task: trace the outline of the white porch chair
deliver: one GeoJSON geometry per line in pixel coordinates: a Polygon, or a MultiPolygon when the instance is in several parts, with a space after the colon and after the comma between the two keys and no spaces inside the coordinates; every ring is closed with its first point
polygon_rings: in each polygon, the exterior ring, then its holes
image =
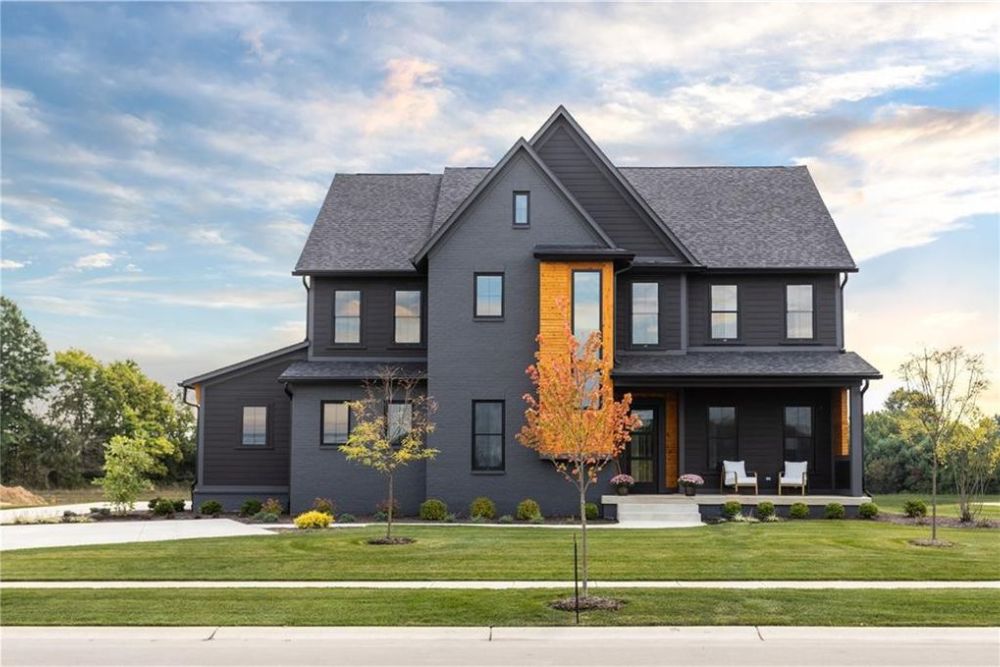
{"type": "Polygon", "coordinates": [[[779,483],[778,485],[779,495],[781,495],[783,487],[800,487],[802,496],[805,494],[807,483],[807,473],[808,461],[796,462],[784,461],[784,469],[779,475],[779,483]]]}
{"type": "Polygon", "coordinates": [[[724,491],[724,487],[733,486],[738,494],[740,486],[753,486],[755,494],[758,494],[758,480],[756,472],[747,473],[745,469],[745,461],[723,461],[723,473],[720,479],[720,492],[724,491]]]}

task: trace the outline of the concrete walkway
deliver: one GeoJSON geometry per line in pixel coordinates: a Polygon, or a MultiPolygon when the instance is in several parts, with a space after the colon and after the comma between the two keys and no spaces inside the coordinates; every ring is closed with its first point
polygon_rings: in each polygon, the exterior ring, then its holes
{"type": "MultiPolygon", "coordinates": [[[[112,508],[111,503],[100,501],[95,502],[71,504],[39,506],[35,507],[8,509],[0,510],[0,524],[13,524],[19,519],[29,521],[52,518],[61,518],[67,510],[77,514],[84,515],[89,514],[91,507],[103,507],[112,508]]],[[[136,502],[136,508],[146,509],[147,501],[136,502]]],[[[191,502],[186,500],[185,505],[186,509],[191,510],[191,502]]]]}
{"type": "Polygon", "coordinates": [[[274,535],[275,533],[259,526],[246,524],[228,519],[204,519],[200,520],[181,520],[113,521],[82,523],[20,525],[7,525],[0,527],[0,551],[46,547],[91,545],[136,542],[146,542],[196,538],[274,535]]]}
{"type": "MultiPolygon", "coordinates": [[[[516,589],[563,588],[573,585],[571,581],[299,581],[153,581],[0,581],[0,589],[137,589],[160,588],[193,589],[431,589],[501,590],[516,589]]],[[[745,590],[789,589],[800,590],[831,589],[887,589],[891,590],[966,589],[1000,589],[1000,581],[844,581],[836,580],[814,581],[687,581],[666,580],[662,581],[592,581],[588,584],[594,588],[616,589],[629,588],[656,589],[699,589],[703,588],[745,590]]]]}
{"type": "Polygon", "coordinates": [[[997,665],[1000,637],[997,628],[843,628],[722,626],[718,627],[472,627],[466,628],[326,627],[5,627],[0,630],[0,661],[5,665],[237,665],[241,667],[259,665],[567,665],[580,666],[635,665],[772,665],[776,666],[851,665],[997,665]]]}

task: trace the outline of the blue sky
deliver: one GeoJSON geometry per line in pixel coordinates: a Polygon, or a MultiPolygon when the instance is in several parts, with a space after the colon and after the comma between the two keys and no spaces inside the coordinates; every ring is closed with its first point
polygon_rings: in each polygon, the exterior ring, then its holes
{"type": "MultiPolygon", "coordinates": [[[[622,165],[808,164],[862,271],[848,285],[848,343],[890,376],[871,390],[872,408],[897,384],[892,373],[909,350],[956,343],[983,354],[998,383],[1000,157],[998,43],[1000,8],[988,5],[772,5],[64,4],[2,4],[2,291],[18,302],[55,350],[78,345],[105,359],[132,357],[165,384],[291,342],[304,336],[304,289],[290,272],[334,172],[439,171],[445,165],[491,165],[519,136],[530,136],[559,103],[566,105],[613,160],[622,165]]],[[[996,388],[986,407],[1000,410],[996,388]]]]}

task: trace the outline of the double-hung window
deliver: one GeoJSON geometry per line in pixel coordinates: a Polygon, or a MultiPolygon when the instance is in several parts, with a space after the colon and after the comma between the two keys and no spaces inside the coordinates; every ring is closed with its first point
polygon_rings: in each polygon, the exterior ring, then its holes
{"type": "Polygon", "coordinates": [[[736,408],[732,406],[713,406],[708,408],[708,469],[715,470],[723,460],[734,460],[738,457],[737,434],[737,423],[736,408]]]}
{"type": "Polygon", "coordinates": [[[322,445],[338,445],[346,443],[350,434],[352,418],[348,403],[344,401],[334,402],[322,402],[322,445]]]}
{"type": "Polygon", "coordinates": [[[487,401],[473,400],[473,413],[472,470],[477,471],[502,471],[504,467],[504,401],[487,401]]]}
{"type": "Polygon", "coordinates": [[[591,334],[601,331],[601,271],[578,270],[573,272],[572,279],[572,327],[574,336],[581,347],[585,344],[591,334]]]}
{"type": "Polygon", "coordinates": [[[791,339],[812,339],[814,335],[813,327],[814,319],[813,285],[806,284],[804,285],[786,285],[786,338],[791,339]]]}
{"type": "Polygon", "coordinates": [[[421,292],[417,290],[395,290],[394,317],[394,342],[398,344],[419,344],[421,340],[421,292]]]}
{"type": "Polygon", "coordinates": [[[251,447],[267,446],[267,406],[244,406],[242,412],[242,422],[241,445],[251,447]]]}
{"type": "Polygon", "coordinates": [[[361,292],[357,290],[336,290],[334,294],[334,331],[333,338],[335,344],[359,344],[361,340],[361,292]]]}
{"type": "Polygon", "coordinates": [[[659,307],[658,296],[658,282],[633,282],[632,287],[632,310],[631,314],[632,320],[631,340],[633,345],[658,345],[658,311],[659,307]]]}
{"type": "Polygon", "coordinates": [[[474,315],[478,318],[490,318],[499,319],[503,317],[503,303],[504,275],[497,273],[493,274],[479,273],[475,275],[475,296],[474,315]]]}
{"type": "Polygon", "coordinates": [[[710,290],[711,310],[710,320],[711,336],[712,340],[736,340],[739,334],[738,319],[738,289],[736,285],[712,285],[710,290]]]}
{"type": "Polygon", "coordinates": [[[802,461],[812,462],[814,450],[813,423],[813,408],[809,406],[786,406],[784,410],[784,460],[797,462],[802,461]]]}

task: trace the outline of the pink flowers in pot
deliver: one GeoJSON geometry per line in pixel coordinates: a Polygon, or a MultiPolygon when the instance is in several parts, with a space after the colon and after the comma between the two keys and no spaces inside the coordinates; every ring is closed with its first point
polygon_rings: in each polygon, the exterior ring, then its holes
{"type": "Polygon", "coordinates": [[[699,487],[704,485],[704,479],[700,476],[696,474],[684,474],[679,477],[678,480],[679,485],[683,487],[699,487]]]}
{"type": "Polygon", "coordinates": [[[610,479],[610,484],[615,487],[631,487],[635,484],[634,478],[627,474],[618,474],[610,479]]]}

